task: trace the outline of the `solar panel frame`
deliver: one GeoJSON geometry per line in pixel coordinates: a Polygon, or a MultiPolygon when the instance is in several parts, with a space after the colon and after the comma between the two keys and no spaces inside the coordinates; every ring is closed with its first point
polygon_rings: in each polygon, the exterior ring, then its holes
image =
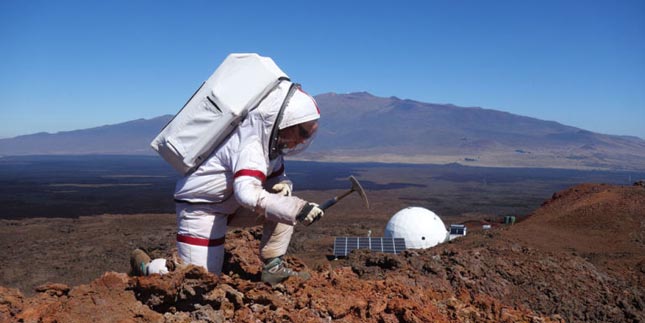
{"type": "Polygon", "coordinates": [[[334,257],[345,257],[352,251],[358,249],[363,249],[370,250],[374,252],[378,252],[394,254],[400,253],[406,249],[405,238],[378,237],[335,237],[334,246],[334,257]]]}

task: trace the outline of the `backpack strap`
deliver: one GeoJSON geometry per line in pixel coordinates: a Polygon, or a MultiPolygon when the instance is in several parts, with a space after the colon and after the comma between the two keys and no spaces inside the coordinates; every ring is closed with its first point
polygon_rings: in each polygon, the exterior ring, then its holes
{"type": "Polygon", "coordinates": [[[279,125],[282,119],[284,110],[288,104],[290,99],[294,94],[299,87],[300,89],[300,84],[292,83],[286,96],[281,106],[271,133],[270,139],[269,150],[269,159],[273,160],[279,156],[279,150],[277,146],[279,127],[279,125]]]}

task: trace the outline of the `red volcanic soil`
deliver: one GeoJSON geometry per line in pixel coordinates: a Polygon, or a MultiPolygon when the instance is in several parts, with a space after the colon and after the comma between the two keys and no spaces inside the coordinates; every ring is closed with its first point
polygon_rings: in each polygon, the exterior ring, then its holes
{"type": "Polygon", "coordinates": [[[547,201],[524,222],[508,231],[507,236],[549,251],[570,252],[584,258],[594,265],[611,271],[616,270],[623,271],[643,266],[645,247],[645,204],[643,204],[643,194],[645,187],[639,186],[622,186],[583,184],[554,194],[551,200],[547,201]]]}
{"type": "MultiPolygon", "coordinates": [[[[468,236],[425,250],[410,250],[398,255],[379,254],[356,250],[345,260],[307,266],[307,258],[287,257],[292,267],[311,270],[313,279],[304,282],[293,278],[275,287],[259,282],[260,263],[257,257],[257,248],[261,230],[257,228],[230,230],[227,236],[225,273],[219,278],[191,265],[163,276],[131,277],[124,273],[108,272],[89,283],[73,287],[63,284],[44,284],[37,288],[34,296],[25,296],[17,289],[0,287],[0,322],[322,322],[645,322],[645,187],[584,184],[556,193],[525,220],[510,226],[472,232],[468,236]]],[[[12,232],[18,228],[27,235],[29,225],[3,223],[1,246],[5,251],[12,232]]],[[[108,225],[113,219],[106,216],[94,220],[108,225]]],[[[170,232],[160,238],[172,242],[170,232]]],[[[130,238],[128,228],[121,228],[123,234],[130,238]]],[[[88,229],[89,224],[78,223],[88,229]]]]}

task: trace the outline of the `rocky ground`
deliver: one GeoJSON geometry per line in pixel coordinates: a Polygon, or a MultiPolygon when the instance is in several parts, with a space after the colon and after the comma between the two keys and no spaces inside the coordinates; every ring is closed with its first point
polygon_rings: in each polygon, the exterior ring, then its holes
{"type": "MultiPolygon", "coordinates": [[[[257,247],[261,232],[258,227],[232,230],[227,235],[225,273],[219,278],[191,265],[164,276],[130,277],[122,270],[96,275],[93,281],[79,285],[54,283],[41,284],[32,292],[0,286],[0,322],[357,322],[645,322],[645,187],[584,184],[557,193],[523,222],[486,231],[474,231],[467,236],[427,250],[410,250],[398,255],[378,254],[356,250],[346,259],[311,263],[296,245],[294,256],[287,258],[292,267],[310,270],[313,277],[308,281],[291,279],[275,287],[259,282],[260,263],[257,257],[257,247]]],[[[10,241],[37,239],[40,234],[51,238],[51,230],[69,231],[74,236],[86,234],[97,239],[96,246],[85,246],[88,259],[101,259],[94,253],[103,251],[106,259],[119,258],[138,243],[147,243],[150,250],[159,255],[171,255],[174,218],[161,215],[164,230],[155,234],[137,232],[129,221],[149,223],[149,217],[102,216],[98,218],[78,218],[74,224],[63,221],[55,230],[34,220],[5,221],[1,227],[0,247],[6,251],[10,241]],[[129,241],[108,252],[98,247],[102,244],[117,245],[112,239],[129,241]],[[117,235],[111,228],[117,223],[124,224],[117,235]]],[[[93,264],[78,264],[63,268],[34,268],[26,261],[20,269],[12,259],[11,270],[2,269],[2,285],[16,287],[15,279],[32,280],[33,270],[40,279],[55,279],[46,275],[47,271],[80,272],[78,265],[91,270],[93,264]]],[[[49,244],[62,243],[71,250],[82,247],[87,240],[52,239],[49,244]]],[[[128,263],[122,260],[114,263],[115,269],[128,263]]],[[[7,259],[21,258],[11,254],[7,259]]]]}

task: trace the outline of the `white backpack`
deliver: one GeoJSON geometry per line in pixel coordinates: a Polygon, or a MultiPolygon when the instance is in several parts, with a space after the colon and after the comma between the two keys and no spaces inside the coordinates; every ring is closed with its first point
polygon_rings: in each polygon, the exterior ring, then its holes
{"type": "Polygon", "coordinates": [[[288,76],[268,57],[264,57],[252,54],[230,54],[193,95],[184,106],[162,130],[151,143],[151,147],[156,151],[172,166],[183,175],[188,174],[199,166],[239,124],[249,112],[257,106],[263,98],[277,86],[281,80],[288,80],[288,76]]]}

